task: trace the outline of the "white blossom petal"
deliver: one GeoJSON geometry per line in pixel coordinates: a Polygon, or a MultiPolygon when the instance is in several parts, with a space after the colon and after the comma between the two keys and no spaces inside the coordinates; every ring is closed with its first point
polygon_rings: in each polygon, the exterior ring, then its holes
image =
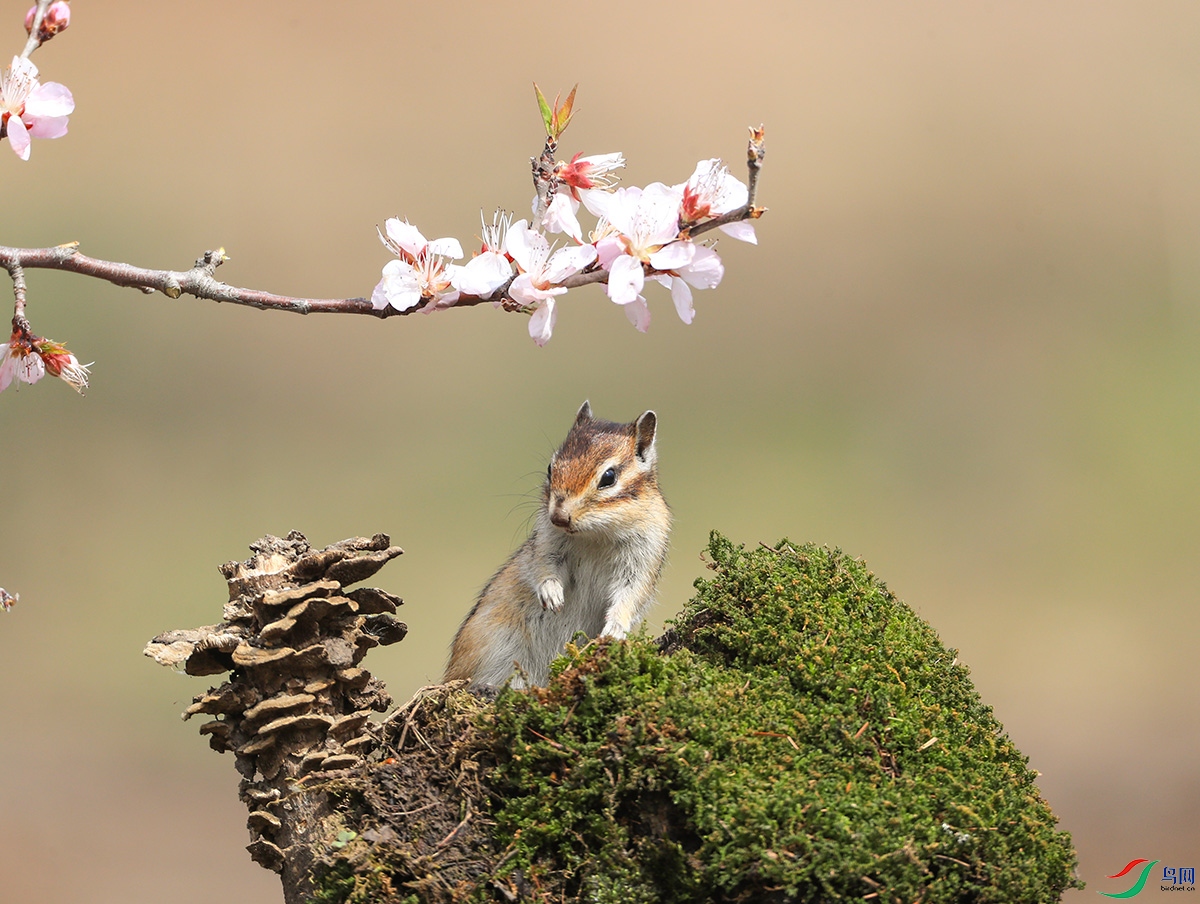
{"type": "Polygon", "coordinates": [[[639,187],[619,188],[615,192],[588,191],[581,193],[583,204],[594,215],[608,220],[619,233],[632,234],[634,217],[642,191],[639,187]]]}
{"type": "Polygon", "coordinates": [[[693,260],[688,266],[677,270],[680,276],[692,286],[699,289],[708,289],[715,288],[722,280],[724,273],[724,268],[719,256],[712,248],[705,246],[696,246],[695,253],[693,260]]]}
{"type": "MultiPolygon", "coordinates": [[[[568,235],[577,242],[582,242],[582,230],[577,217],[579,202],[575,201],[568,192],[558,192],[547,207],[542,222],[543,227],[552,233],[562,233],[568,235]]],[[[537,201],[535,196],[535,206],[537,201]]]]}
{"type": "Polygon", "coordinates": [[[14,152],[23,160],[28,160],[30,155],[30,135],[24,123],[19,116],[11,115],[7,123],[7,136],[14,152]]]}
{"type": "Polygon", "coordinates": [[[737,222],[721,225],[718,229],[735,239],[752,244],[757,244],[757,240],[753,222],[749,220],[742,220],[737,222]]]}
{"type": "Polygon", "coordinates": [[[68,133],[68,117],[62,116],[60,117],[44,117],[36,120],[28,128],[29,136],[44,139],[59,138],[68,133]]]}
{"type": "Polygon", "coordinates": [[[671,295],[677,312],[681,320],[686,324],[691,324],[694,318],[694,309],[691,290],[683,279],[674,276],[671,281],[671,295]]]}
{"type": "Polygon", "coordinates": [[[550,340],[556,320],[555,300],[549,297],[534,313],[530,318],[529,329],[530,336],[539,347],[543,346],[550,340]]]}
{"type": "Polygon", "coordinates": [[[560,283],[569,276],[575,274],[596,260],[597,250],[592,244],[565,247],[554,252],[543,272],[544,279],[551,283],[560,283]]]}
{"type": "Polygon", "coordinates": [[[532,284],[532,281],[527,273],[517,274],[509,287],[508,294],[513,300],[523,305],[532,305],[545,300],[544,296],[540,295],[532,284]]]}
{"type": "Polygon", "coordinates": [[[621,255],[614,260],[609,272],[608,293],[610,299],[616,303],[624,305],[633,302],[641,291],[644,285],[644,273],[641,262],[628,255],[621,255]]]}
{"type": "Polygon", "coordinates": [[[451,284],[462,293],[485,299],[512,277],[511,265],[504,254],[492,251],[487,251],[478,255],[466,264],[452,270],[451,284]]]}
{"type": "Polygon", "coordinates": [[[463,257],[464,253],[460,243],[456,238],[450,237],[445,237],[429,241],[427,245],[427,253],[435,254],[444,257],[452,259],[458,259],[463,257]]]}
{"type": "Polygon", "coordinates": [[[33,61],[25,57],[14,55],[9,71],[13,79],[23,82],[30,82],[36,79],[38,74],[38,68],[33,61]]]}
{"type": "Polygon", "coordinates": [[[637,238],[642,247],[665,244],[675,238],[679,231],[679,210],[682,199],[682,192],[676,188],[667,186],[661,183],[650,183],[642,193],[638,206],[637,238]]]}
{"type": "Polygon", "coordinates": [[[505,239],[505,248],[507,252],[525,272],[531,270],[536,251],[541,250],[543,246],[548,250],[549,245],[545,238],[529,228],[528,221],[522,219],[511,225],[505,239]]]}
{"type": "Polygon", "coordinates": [[[45,374],[45,363],[39,354],[30,352],[17,360],[16,375],[19,380],[29,384],[33,384],[40,380],[45,374]]]}
{"type": "Polygon", "coordinates": [[[623,307],[627,317],[639,332],[646,332],[649,327],[651,318],[649,309],[645,298],[639,295],[631,302],[623,307]]]}
{"type": "Polygon", "coordinates": [[[578,162],[587,164],[602,174],[608,173],[614,169],[625,167],[625,160],[622,152],[612,152],[610,153],[584,156],[580,158],[578,162]]]}
{"type": "Polygon", "coordinates": [[[696,248],[692,241],[676,241],[665,245],[657,251],[649,255],[649,264],[657,270],[677,270],[688,265],[692,262],[696,248]]]}
{"type": "Polygon", "coordinates": [[[388,239],[415,258],[428,242],[416,227],[406,221],[402,221],[397,218],[390,218],[385,221],[385,228],[388,239]]]}
{"type": "Polygon", "coordinates": [[[33,119],[55,117],[64,117],[73,112],[75,105],[71,92],[64,85],[54,82],[39,85],[30,92],[25,102],[25,115],[33,119]]]}
{"type": "Polygon", "coordinates": [[[458,301],[460,294],[457,290],[434,295],[419,309],[421,313],[428,314],[451,307],[458,301]]]}
{"type": "Polygon", "coordinates": [[[410,309],[421,300],[421,284],[418,272],[407,262],[399,260],[392,260],[385,265],[382,272],[382,278],[375,288],[372,295],[372,305],[378,311],[390,305],[397,310],[404,311],[410,309]]]}
{"type": "Polygon", "coordinates": [[[535,285],[530,274],[526,273],[516,276],[508,291],[509,296],[515,301],[523,305],[533,305],[547,301],[558,295],[565,294],[568,290],[564,287],[557,286],[543,289],[535,285]]]}
{"type": "Polygon", "coordinates": [[[385,282],[381,279],[379,283],[374,287],[371,298],[372,305],[375,310],[383,310],[388,304],[385,282]]]}
{"type": "Polygon", "coordinates": [[[602,268],[608,270],[617,256],[625,253],[625,249],[619,236],[609,234],[596,242],[597,258],[602,268]]]}

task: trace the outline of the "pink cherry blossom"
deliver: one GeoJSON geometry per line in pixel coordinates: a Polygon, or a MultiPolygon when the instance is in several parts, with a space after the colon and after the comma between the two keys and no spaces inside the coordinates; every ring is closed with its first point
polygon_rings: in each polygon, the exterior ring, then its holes
{"type": "Polygon", "coordinates": [[[509,291],[510,297],[523,304],[532,304],[566,292],[566,288],[558,284],[596,260],[596,248],[591,245],[570,246],[555,250],[544,236],[530,228],[525,220],[520,220],[509,229],[506,240],[506,249],[522,271],[514,280],[509,291]]]}
{"type": "MultiPolygon", "coordinates": [[[[618,181],[611,171],[626,166],[623,156],[620,152],[586,157],[576,154],[570,162],[559,162],[555,169],[555,175],[569,191],[556,193],[548,205],[542,217],[541,227],[552,233],[564,233],[582,245],[582,229],[577,218],[582,196],[590,192],[605,193],[618,181]]],[[[535,217],[541,200],[536,195],[533,200],[533,209],[535,217]]]]}
{"type": "Polygon", "coordinates": [[[386,235],[380,232],[380,238],[384,245],[402,258],[415,259],[425,252],[456,260],[464,255],[458,239],[450,237],[427,241],[417,228],[409,223],[395,218],[389,218],[385,223],[386,235]]]}
{"type": "Polygon", "coordinates": [[[68,116],[74,109],[74,102],[70,90],[58,83],[39,84],[36,65],[23,57],[14,57],[11,65],[0,78],[0,120],[15,153],[23,160],[29,159],[31,138],[58,138],[67,133],[68,116]]]}
{"type": "Polygon", "coordinates": [[[511,224],[511,214],[497,211],[490,226],[484,223],[482,227],[482,250],[467,264],[456,269],[451,280],[453,286],[464,294],[486,299],[512,278],[512,268],[505,249],[505,239],[511,224]]]}
{"type": "Polygon", "coordinates": [[[611,301],[624,305],[633,302],[641,292],[645,279],[644,264],[661,271],[678,269],[690,263],[695,249],[693,242],[676,240],[679,233],[679,213],[683,196],[682,189],[651,182],[644,190],[635,187],[616,190],[612,193],[588,192],[583,201],[592,213],[605,219],[614,232],[596,243],[601,265],[610,270],[607,291],[611,301]]]}
{"type": "MultiPolygon", "coordinates": [[[[713,158],[699,162],[693,174],[685,184],[675,187],[682,191],[681,217],[685,224],[692,224],[733,211],[746,204],[748,199],[748,190],[745,184],[732,175],[719,158],[713,158]]],[[[753,223],[745,220],[716,227],[734,238],[753,244],[757,243],[753,223]]]]}
{"type": "Polygon", "coordinates": [[[372,292],[372,305],[377,310],[382,310],[389,305],[399,311],[407,311],[425,300],[425,312],[452,305],[458,298],[460,293],[451,286],[453,271],[459,269],[449,264],[441,256],[425,251],[413,263],[403,260],[392,260],[384,266],[381,279],[372,292]]]}
{"type": "Polygon", "coordinates": [[[412,225],[397,218],[389,218],[385,223],[386,232],[380,232],[380,240],[399,258],[384,265],[381,279],[372,293],[372,305],[378,311],[390,306],[400,311],[407,311],[425,300],[424,313],[450,306],[458,299],[460,292],[451,285],[455,272],[461,268],[448,263],[448,259],[457,259],[463,256],[461,245],[455,238],[443,238],[429,241],[412,225]]]}
{"type": "Polygon", "coordinates": [[[42,357],[38,354],[31,340],[35,338],[24,332],[14,331],[9,342],[0,351],[0,391],[4,390],[14,381],[34,384],[45,375],[46,369],[42,357]]]}
{"type": "Polygon", "coordinates": [[[534,306],[535,310],[530,322],[530,335],[539,346],[544,345],[550,338],[556,318],[555,297],[566,292],[567,288],[558,284],[568,277],[580,271],[596,260],[596,248],[591,245],[570,246],[555,250],[544,236],[530,228],[526,220],[521,220],[511,226],[506,236],[506,249],[522,271],[513,281],[509,289],[509,296],[522,305],[534,306]]]}
{"type": "Polygon", "coordinates": [[[580,201],[579,190],[598,189],[609,189],[617,183],[617,177],[610,174],[615,170],[626,166],[622,153],[614,153],[582,157],[578,153],[568,162],[559,162],[555,168],[555,174],[560,181],[568,186],[571,195],[576,202],[580,201]]]}
{"type": "Polygon", "coordinates": [[[19,601],[19,593],[8,593],[4,588],[0,588],[0,610],[6,612],[11,611],[12,607],[19,601]]]}
{"type": "Polygon", "coordinates": [[[0,351],[0,392],[15,381],[33,384],[47,374],[61,378],[81,395],[88,385],[90,364],[84,366],[62,343],[32,334],[27,324],[15,323],[9,341],[0,351]]]}
{"type": "Polygon", "coordinates": [[[41,358],[47,373],[61,379],[77,392],[82,394],[89,384],[90,370],[91,364],[84,365],[61,343],[42,338],[35,342],[36,351],[41,358]]]}

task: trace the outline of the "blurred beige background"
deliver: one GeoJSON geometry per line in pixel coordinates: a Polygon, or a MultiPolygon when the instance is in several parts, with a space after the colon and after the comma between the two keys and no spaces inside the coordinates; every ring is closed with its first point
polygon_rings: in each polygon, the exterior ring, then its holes
{"type": "MultiPolygon", "coordinates": [[[[954,646],[1030,763],[1079,851],[1088,896],[1126,887],[1103,878],[1137,856],[1190,867],[1200,859],[1196,645],[1200,471],[1200,7],[1190,2],[734,3],[161,3],[76,0],[72,28],[34,56],[45,78],[68,84],[78,101],[67,138],[36,142],[27,165],[0,147],[3,244],[33,246],[78,240],[89,255],[183,269],[202,251],[222,244],[233,259],[220,274],[234,284],[316,296],[369,294],[387,257],[373,230],[392,214],[471,245],[482,209],[528,210],[528,160],[542,141],[530,82],[555,92],[580,82],[579,113],[562,150],[626,153],[625,184],[685,180],[699,158],[723,155],[740,175],[747,125],[767,123],[759,247],[724,240],[725,282],[697,295],[695,324],[683,326],[660,287],[651,287],[652,331],[640,336],[597,288],[568,295],[552,343],[535,349],[521,319],[485,307],[388,321],[276,314],[143,294],[64,274],[30,272],[32,324],[95,364],[92,390],[82,400],[55,381],[0,394],[6,515],[0,522],[0,585],[21,592],[20,606],[0,620],[0,897],[50,902],[198,902],[278,902],[276,877],[251,864],[232,760],[216,756],[179,713],[209,682],[163,671],[140,654],[155,632],[214,622],[225,592],[216,568],[264,533],[301,529],[317,545],[383,530],[408,551],[376,583],[405,597],[410,639],[367,660],[399,699],[439,676],[447,643],[478,588],[524,534],[543,464],[583,399],[616,420],[658,410],[663,483],[678,519],[655,629],[687,599],[711,527],[739,541],[818,540],[860,556],[954,646]]],[[[18,51],[26,1],[0,3],[0,37],[18,51]]]]}

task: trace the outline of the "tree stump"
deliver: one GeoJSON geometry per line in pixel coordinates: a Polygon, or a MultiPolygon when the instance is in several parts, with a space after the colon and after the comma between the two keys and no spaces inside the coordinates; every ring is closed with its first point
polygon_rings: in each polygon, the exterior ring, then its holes
{"type": "Polygon", "coordinates": [[[344,590],[400,553],[385,537],[349,540],[315,553],[299,534],[260,540],[250,561],[223,567],[231,592],[221,625],[157,637],[146,652],[195,675],[232,671],[227,683],[198,697],[187,713],[216,716],[201,728],[215,749],[234,752],[250,814],[251,856],[281,874],[287,903],[406,904],[425,902],[595,901],[610,904],[854,901],[1005,902],[1053,901],[1078,883],[1073,845],[1038,792],[1035,773],[978,695],[954,651],[861,563],[834,549],[786,541],[747,550],[713,533],[707,552],[711,570],[666,636],[568,646],[544,688],[469,693],[462,682],[424,689],[380,723],[367,718],[389,705],[385,690],[358,665],[369,647],[402,638],[406,629],[391,616],[400,601],[376,590],[344,590]]]}

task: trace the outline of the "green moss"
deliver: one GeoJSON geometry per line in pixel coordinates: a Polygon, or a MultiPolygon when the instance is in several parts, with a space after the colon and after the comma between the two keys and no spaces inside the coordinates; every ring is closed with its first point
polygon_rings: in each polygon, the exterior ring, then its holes
{"type": "Polygon", "coordinates": [[[496,765],[488,774],[504,875],[518,871],[537,897],[622,902],[859,900],[876,892],[882,901],[1051,901],[1076,885],[1073,848],[1035,787],[1034,774],[975,691],[964,668],[930,628],[859,563],[833,550],[787,543],[746,551],[714,533],[709,549],[715,576],[703,582],[665,641],[666,655],[647,639],[592,645],[559,662],[549,687],[530,693],[505,691],[481,719],[496,765]]]}
{"type": "Polygon", "coordinates": [[[788,543],[746,550],[713,533],[708,550],[713,570],[664,639],[590,644],[557,661],[548,688],[503,692],[493,701],[467,694],[458,686],[424,690],[386,724],[381,761],[339,799],[342,832],[319,871],[320,900],[330,902],[586,901],[616,904],[675,902],[1050,902],[1074,886],[1075,851],[1035,787],[1035,775],[972,687],[968,674],[931,628],[861,565],[835,550],[788,543]]]}

